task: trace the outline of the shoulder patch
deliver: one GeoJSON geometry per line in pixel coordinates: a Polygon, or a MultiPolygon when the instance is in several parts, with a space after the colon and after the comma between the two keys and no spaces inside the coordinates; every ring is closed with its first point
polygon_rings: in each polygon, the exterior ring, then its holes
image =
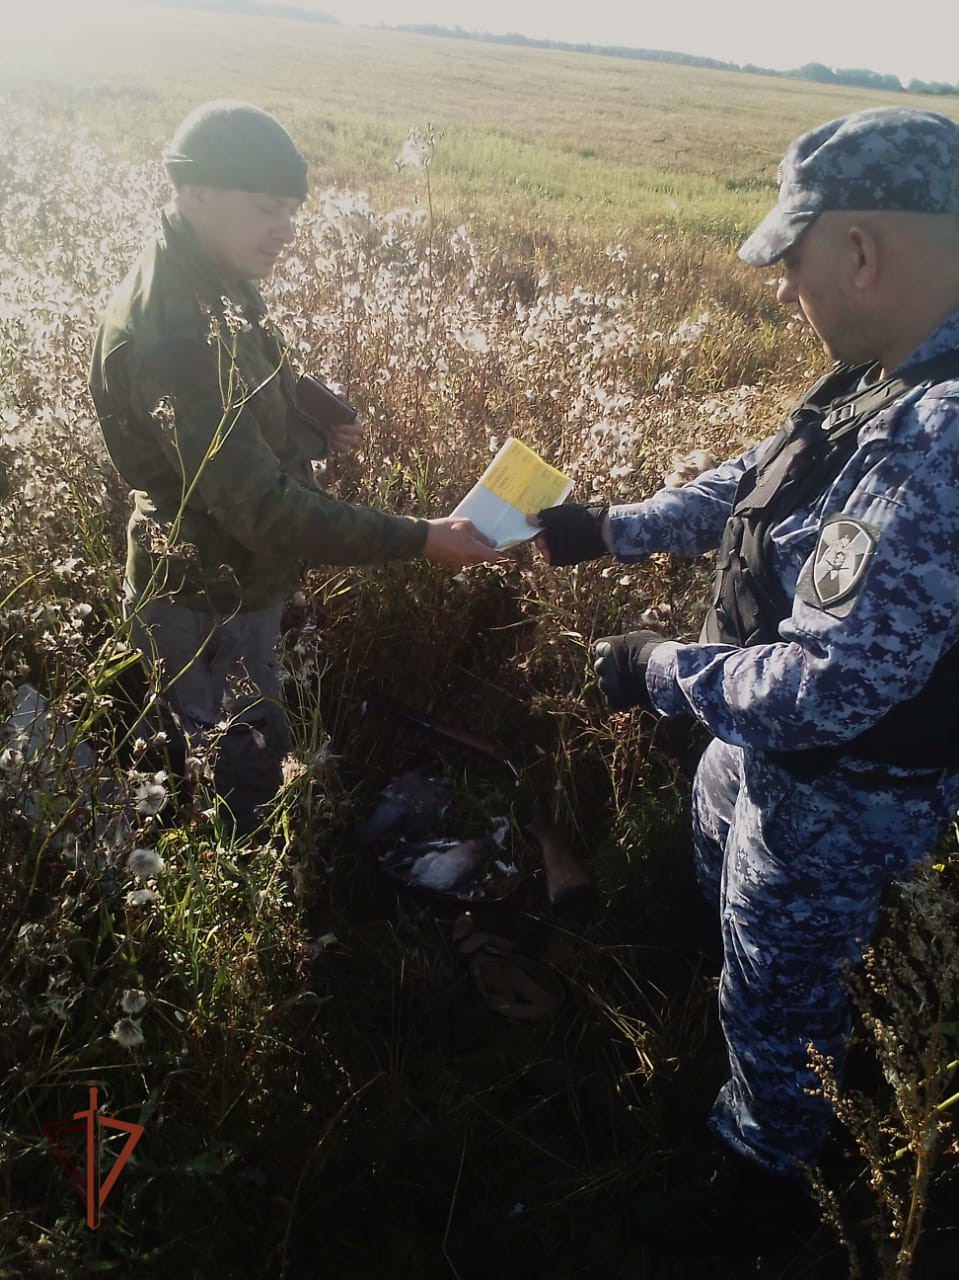
{"type": "Polygon", "coordinates": [[[841,515],[830,518],[822,525],[819,538],[810,561],[806,565],[796,591],[805,602],[839,616],[846,616],[850,611],[863,581],[878,540],[877,530],[852,517],[841,515]]]}

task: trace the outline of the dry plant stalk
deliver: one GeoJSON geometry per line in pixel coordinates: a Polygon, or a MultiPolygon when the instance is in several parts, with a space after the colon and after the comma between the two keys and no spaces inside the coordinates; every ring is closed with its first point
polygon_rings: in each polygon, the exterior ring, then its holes
{"type": "Polygon", "coordinates": [[[954,1109],[959,1102],[956,1091],[959,990],[959,908],[954,889],[955,854],[951,863],[925,861],[909,881],[894,886],[876,939],[864,952],[862,969],[852,978],[852,993],[863,1042],[881,1072],[878,1087],[870,1092],[839,1086],[832,1061],[811,1055],[825,1094],[863,1162],[865,1183],[843,1196],[839,1189],[815,1182],[826,1216],[849,1250],[854,1276],[904,1280],[913,1273],[934,1174],[944,1159],[957,1154],[954,1109]]]}

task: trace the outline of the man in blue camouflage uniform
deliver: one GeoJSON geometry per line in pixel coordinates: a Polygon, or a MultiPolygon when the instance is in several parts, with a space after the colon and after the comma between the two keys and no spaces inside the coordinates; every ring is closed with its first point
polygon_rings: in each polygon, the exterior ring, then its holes
{"type": "Polygon", "coordinates": [[[609,552],[629,564],[661,551],[696,556],[720,546],[714,601],[698,643],[676,643],[648,631],[601,639],[594,648],[596,678],[613,708],[644,707],[667,717],[694,717],[714,735],[696,770],[692,801],[695,858],[700,885],[719,913],[724,947],[718,1006],[731,1071],[709,1118],[727,1153],[710,1193],[691,1197],[654,1191],[636,1200],[633,1222],[648,1239],[690,1247],[756,1244],[807,1218],[796,1162],[816,1162],[832,1118],[809,1064],[808,1044],[841,1066],[849,1026],[848,979],[876,925],[881,891],[933,848],[959,808],[959,130],[941,114],[882,107],[831,121],[792,142],[780,167],[778,203],[739,251],[751,266],[780,265],[779,302],[798,306],[838,366],[794,413],[783,433],[688,483],[635,504],[598,508],[567,506],[540,512],[538,544],[551,564],[576,563],[609,552]]]}
{"type": "Polygon", "coordinates": [[[359,565],[420,556],[452,568],[497,558],[488,541],[463,519],[418,520],[339,501],[320,488],[312,461],[358,446],[362,430],[350,406],[319,390],[322,418],[314,412],[317,394],[305,401],[292,369],[293,354],[270,319],[255,282],[268,277],[294,236],[294,220],[307,194],[307,164],[282,126],[271,115],[248,103],[223,99],[199,106],[179,126],[163,158],[175,195],[151,238],[112,299],[98,329],[89,383],[110,456],[133,491],[134,509],[128,528],[126,603],[133,638],[149,665],[163,662],[169,731],[193,750],[217,741],[215,783],[241,831],[256,825],[258,805],[270,800],[281,780],[281,760],[291,746],[274,653],[283,605],[298,581],[302,563],[359,565]]]}

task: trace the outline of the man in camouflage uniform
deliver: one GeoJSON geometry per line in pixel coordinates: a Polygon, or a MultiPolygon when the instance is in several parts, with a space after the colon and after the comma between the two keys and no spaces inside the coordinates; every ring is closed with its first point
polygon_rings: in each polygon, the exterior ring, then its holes
{"type": "Polygon", "coordinates": [[[470,522],[457,519],[422,520],[393,515],[337,500],[319,488],[311,461],[358,445],[361,429],[357,421],[325,425],[300,406],[287,345],[271,321],[254,282],[267,277],[294,234],[294,219],[307,194],[307,164],[275,118],[247,103],[225,100],[204,104],[184,119],[163,159],[176,194],[159,227],[109,304],[97,334],[89,384],[111,458],[135,494],[129,529],[125,600],[135,639],[149,663],[163,660],[169,712],[191,746],[220,737],[215,779],[241,830],[254,826],[256,806],[274,795],[290,739],[281,704],[275,649],[283,603],[296,583],[302,562],[359,565],[420,556],[456,568],[497,557],[470,522]]]}
{"type": "Polygon", "coordinates": [[[795,1162],[816,1162],[832,1118],[809,1065],[808,1044],[840,1066],[849,1025],[847,978],[875,928],[881,892],[934,846],[959,808],[959,127],[939,114],[883,107],[831,121],[792,142],[780,167],[778,203],[739,251],[751,266],[780,265],[779,302],[798,306],[838,365],[794,412],[783,433],[691,481],[640,503],[607,508],[559,507],[539,513],[541,551],[554,564],[577,563],[609,552],[629,564],[664,551],[694,556],[721,545],[714,600],[698,643],[675,643],[648,631],[601,639],[594,647],[596,677],[610,704],[696,719],[713,734],[693,781],[692,814],[698,879],[720,916],[724,952],[718,1003],[731,1071],[709,1118],[727,1153],[708,1194],[644,1193],[634,1203],[634,1224],[649,1239],[691,1247],[756,1246],[808,1216],[795,1162]]]}

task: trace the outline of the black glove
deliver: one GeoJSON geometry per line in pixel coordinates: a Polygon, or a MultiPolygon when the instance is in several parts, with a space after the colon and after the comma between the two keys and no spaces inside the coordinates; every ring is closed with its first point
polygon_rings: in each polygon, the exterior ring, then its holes
{"type": "Polygon", "coordinates": [[[612,710],[622,710],[635,707],[651,710],[652,706],[646,683],[646,674],[648,663],[654,649],[665,641],[665,637],[647,629],[621,635],[601,638],[593,643],[593,667],[599,687],[612,710]]]}
{"type": "Polygon", "coordinates": [[[540,510],[536,515],[543,527],[538,535],[543,537],[549,556],[550,564],[554,566],[571,565],[598,558],[610,553],[602,538],[602,523],[608,511],[608,506],[585,506],[569,503],[540,510]]]}

